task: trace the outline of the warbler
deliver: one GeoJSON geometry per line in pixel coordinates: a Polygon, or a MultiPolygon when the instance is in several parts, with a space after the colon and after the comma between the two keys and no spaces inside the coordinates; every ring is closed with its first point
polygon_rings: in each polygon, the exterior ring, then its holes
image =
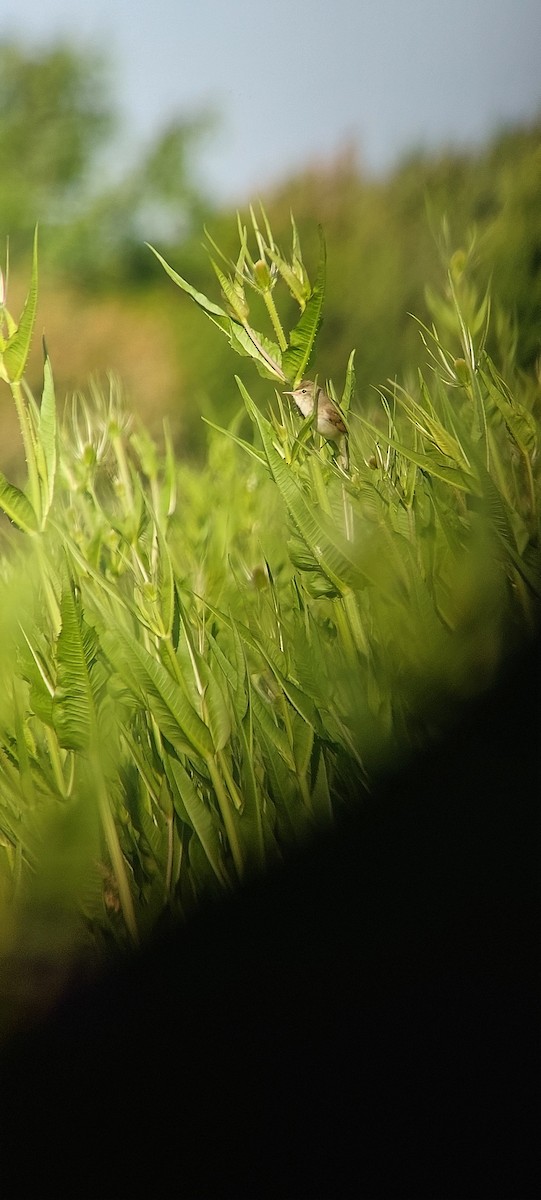
{"type": "Polygon", "coordinates": [[[329,441],[339,441],[347,432],[342,416],[334,402],[330,398],[324,389],[310,380],[304,378],[295,389],[283,393],[292,397],[304,417],[310,416],[314,410],[314,396],[317,408],[317,431],[329,441]]]}

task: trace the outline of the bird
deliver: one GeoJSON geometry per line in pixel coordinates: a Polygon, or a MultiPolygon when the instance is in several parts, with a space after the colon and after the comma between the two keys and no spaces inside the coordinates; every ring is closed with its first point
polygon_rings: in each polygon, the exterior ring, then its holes
{"type": "Polygon", "coordinates": [[[283,393],[292,397],[304,417],[312,415],[314,408],[314,396],[317,410],[317,431],[329,441],[338,441],[347,433],[346,426],[339,410],[323,388],[310,379],[304,379],[292,390],[283,393]]]}

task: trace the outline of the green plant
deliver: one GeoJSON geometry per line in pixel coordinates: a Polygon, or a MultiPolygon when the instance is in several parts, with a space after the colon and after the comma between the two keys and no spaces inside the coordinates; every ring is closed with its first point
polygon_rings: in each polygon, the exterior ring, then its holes
{"type": "MultiPolygon", "coordinates": [[[[176,460],[166,427],[163,451],[126,412],[115,380],[106,394],[76,395],[61,419],[57,411],[51,366],[46,355],[41,406],[23,385],[38,281],[36,253],[29,296],[18,325],[3,304],[2,373],[17,407],[29,473],[24,488],[0,479],[0,504],[9,518],[0,559],[2,637],[0,725],[0,869],[5,957],[39,912],[50,912],[50,953],[100,952],[135,943],[168,915],[184,918],[206,894],[219,895],[274,864],[365,796],[382,764],[432,737],[466,696],[489,682],[509,646],[536,622],[540,587],[536,390],[533,382],[517,375],[504,380],[485,351],[489,301],[477,297],[464,254],[452,257],[443,298],[432,297],[438,325],[420,328],[431,370],[406,385],[387,385],[374,403],[356,400],[353,354],[346,367],[341,403],[349,428],[349,461],[335,451],[275,393],[264,414],[239,378],[240,397],[254,427],[254,442],[240,436],[235,422],[225,432],[210,428],[208,461],[202,470],[176,460]]],[[[304,265],[294,223],[290,259],[281,254],[263,214],[263,234],[252,213],[256,254],[250,254],[246,229],[239,221],[240,253],[227,272],[215,261],[223,305],[195,291],[164,262],[168,274],[204,311],[245,362],[248,357],[267,380],[296,382],[313,360],[325,294],[324,247],[313,286],[304,265]],[[279,285],[293,295],[301,315],[287,334],[280,314],[279,285]],[[272,328],[269,336],[250,320],[247,288],[272,328]]]]}

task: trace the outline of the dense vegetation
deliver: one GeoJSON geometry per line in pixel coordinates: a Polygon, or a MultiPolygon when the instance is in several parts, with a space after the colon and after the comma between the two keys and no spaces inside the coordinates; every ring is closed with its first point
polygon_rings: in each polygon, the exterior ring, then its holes
{"type": "MultiPolygon", "coordinates": [[[[536,626],[540,591],[537,349],[541,234],[535,191],[541,168],[538,138],[535,129],[503,137],[476,160],[452,155],[406,163],[388,181],[364,181],[351,161],[299,178],[244,221],[211,214],[207,257],[201,258],[190,235],[156,239],[168,279],[151,251],[111,220],[112,261],[122,265],[122,286],[139,287],[141,254],[147,262],[141,312],[160,302],[153,319],[175,333],[182,376],[162,405],[175,421],[175,397],[191,401],[185,428],[199,431],[200,460],[191,459],[165,426],[158,439],[126,406],[116,383],[94,381],[64,404],[53,379],[62,375],[62,339],[42,356],[36,390],[37,241],[27,300],[15,309],[2,293],[0,383],[16,417],[26,473],[0,474],[0,504],[5,514],[0,552],[0,950],[17,1004],[17,962],[39,959],[55,964],[87,952],[93,961],[139,941],[162,920],[185,918],[204,896],[221,894],[275,864],[366,796],[381,766],[433,738],[469,695],[488,685],[505,657],[536,626]],[[308,372],[327,382],[348,427],[347,447],[330,445],[291,409],[282,392],[308,372]],[[422,196],[440,244],[436,254],[422,196]],[[325,229],[318,244],[314,211],[325,229]],[[486,283],[492,276],[493,315],[486,283]]],[[[45,269],[61,291],[68,275],[70,222],[66,219],[51,236],[55,259],[45,269]]],[[[105,200],[85,211],[77,214],[98,245],[105,200]]],[[[134,325],[133,356],[139,366],[140,325],[134,325]]],[[[0,154],[13,154],[14,141],[0,139],[0,154]]]]}
{"type": "Polygon", "coordinates": [[[214,430],[204,469],[176,462],[167,431],[165,455],[123,409],[114,388],[77,396],[62,420],[57,411],[51,363],[46,353],[40,405],[23,382],[38,300],[36,247],[30,292],[18,323],[3,305],[2,376],[12,393],[26,458],[27,482],[22,489],[0,474],[0,504],[10,520],[2,549],[2,705],[0,715],[0,867],[6,960],[35,955],[65,962],[86,948],[92,958],[140,940],[167,914],[184,918],[204,896],[226,890],[274,864],[368,793],[381,764],[433,738],[463,699],[489,683],[503,658],[536,624],[541,575],[538,537],[537,384],[514,371],[503,376],[486,352],[489,306],[469,278],[466,254],[455,253],[438,306],[442,330],[420,326],[428,366],[412,384],[381,389],[377,413],[355,405],[354,355],[349,357],[341,402],[349,453],[319,438],[310,417],[300,423],[270,381],[296,383],[314,356],[325,293],[324,244],[315,281],[308,278],[295,225],[290,257],[283,256],[266,221],[262,232],[254,217],[255,256],[240,225],[240,252],[228,270],[215,263],[226,308],[197,291],[165,262],[166,270],[237,352],[265,377],[269,402],[262,412],[240,379],[237,384],[256,439],[214,430]],[[273,294],[288,290],[301,314],[290,329],[279,319],[273,294]],[[264,303],[271,329],[253,326],[248,293],[264,303]]]}

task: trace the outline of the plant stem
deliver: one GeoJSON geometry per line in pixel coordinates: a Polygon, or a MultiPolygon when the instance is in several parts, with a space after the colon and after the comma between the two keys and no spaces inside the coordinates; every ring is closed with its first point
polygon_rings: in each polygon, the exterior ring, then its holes
{"type": "Polygon", "coordinates": [[[368,648],[357,606],[356,598],[353,592],[347,590],[335,603],[335,618],[340,631],[344,646],[348,651],[349,655],[355,658],[360,654],[367,658],[368,648]]]}
{"type": "Polygon", "coordinates": [[[133,510],[133,503],[134,505],[132,483],[127,461],[124,444],[120,435],[113,437],[113,446],[118,465],[120,478],[124,489],[124,510],[126,515],[130,515],[133,510]]]}
{"type": "Polygon", "coordinates": [[[244,872],[244,865],[242,851],[240,845],[229,798],[226,792],[215,761],[212,755],[206,756],[206,762],[217,799],[229,842],[238,878],[241,880],[244,872]]]}

